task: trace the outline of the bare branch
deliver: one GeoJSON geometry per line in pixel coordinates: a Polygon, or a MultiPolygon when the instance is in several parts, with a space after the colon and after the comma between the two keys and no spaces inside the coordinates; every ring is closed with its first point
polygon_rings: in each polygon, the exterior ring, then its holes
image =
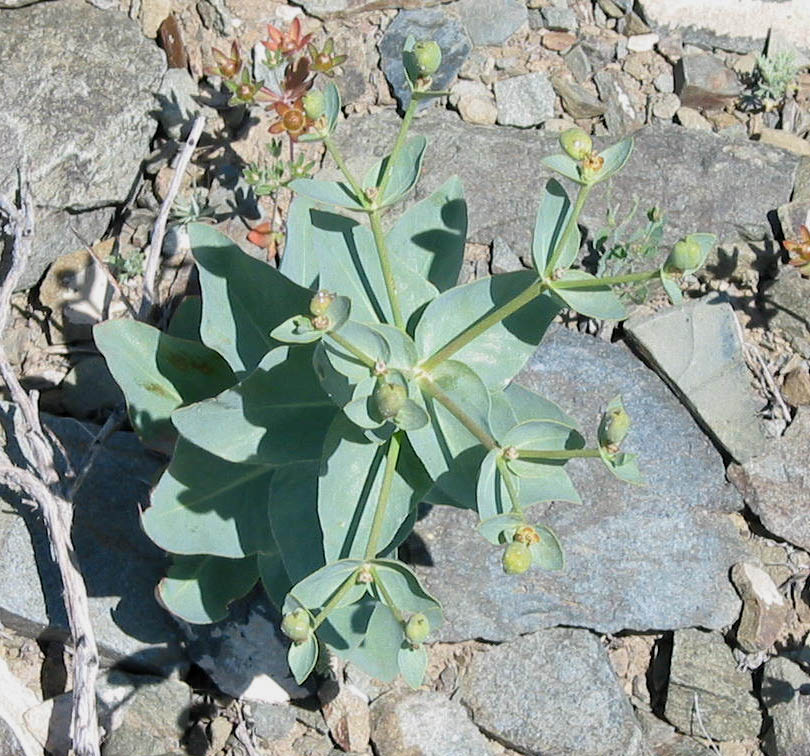
{"type": "Polygon", "coordinates": [[[180,188],[183,177],[204,128],[205,118],[200,114],[195,120],[185,145],[178,159],[174,174],[166,196],[161,206],[153,231],[144,271],[142,296],[139,308],[139,318],[144,321],[148,321],[153,307],[156,303],[156,282],[163,241],[170,211],[173,203],[180,188]]]}

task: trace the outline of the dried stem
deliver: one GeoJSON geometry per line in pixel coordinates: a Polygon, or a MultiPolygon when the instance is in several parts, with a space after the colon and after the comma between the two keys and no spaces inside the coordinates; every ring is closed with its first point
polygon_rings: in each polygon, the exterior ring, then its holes
{"type": "Polygon", "coordinates": [[[144,271],[142,296],[139,308],[139,319],[148,323],[153,306],[156,304],[157,295],[156,290],[156,282],[162,247],[169,215],[172,206],[181,185],[183,177],[202,133],[205,123],[205,118],[201,115],[195,119],[191,131],[180,155],[166,196],[161,206],[153,231],[144,271]]]}

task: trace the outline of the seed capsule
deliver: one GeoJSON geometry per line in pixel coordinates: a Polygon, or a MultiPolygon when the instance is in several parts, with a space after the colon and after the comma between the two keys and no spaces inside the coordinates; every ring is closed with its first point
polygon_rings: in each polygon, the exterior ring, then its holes
{"type": "Polygon", "coordinates": [[[541,539],[535,528],[529,525],[523,525],[516,531],[513,537],[513,541],[519,542],[528,545],[539,542],[541,539]]]}
{"type": "Polygon", "coordinates": [[[378,383],[374,391],[374,399],[381,416],[386,419],[392,418],[398,413],[405,403],[407,396],[407,389],[403,386],[398,384],[384,383],[378,383]]]}
{"type": "Polygon", "coordinates": [[[299,608],[284,616],[281,625],[282,632],[294,642],[299,643],[306,641],[310,636],[312,631],[308,612],[304,608],[299,608]]]}
{"type": "Polygon", "coordinates": [[[321,117],[325,111],[325,101],[323,93],[320,90],[314,89],[308,92],[303,98],[303,102],[304,110],[308,118],[314,121],[321,117]]]}
{"type": "Polygon", "coordinates": [[[619,447],[622,442],[626,437],[629,430],[631,420],[627,412],[623,408],[612,410],[609,414],[606,419],[604,430],[604,440],[612,446],[619,447]]]}
{"type": "Polygon", "coordinates": [[[329,307],[335,299],[335,294],[322,289],[317,292],[312,298],[310,302],[309,308],[312,315],[317,317],[325,314],[329,307]]]}
{"type": "Polygon", "coordinates": [[[510,574],[520,574],[526,572],[531,564],[532,558],[528,545],[519,541],[513,541],[505,549],[502,559],[502,565],[505,573],[510,574]]]}
{"type": "Polygon", "coordinates": [[[419,76],[422,77],[429,76],[436,72],[441,65],[442,55],[440,47],[433,39],[415,42],[412,52],[418,68],[419,76]]]}
{"type": "Polygon", "coordinates": [[[423,613],[418,613],[411,616],[408,620],[405,627],[405,634],[406,638],[411,645],[416,646],[422,643],[427,637],[430,631],[430,625],[428,620],[423,613]]]}
{"type": "Polygon", "coordinates": [[[560,143],[565,152],[572,158],[578,161],[583,160],[591,154],[592,150],[592,141],[589,135],[581,128],[571,128],[562,132],[559,138],[560,143]]]}
{"type": "Polygon", "coordinates": [[[687,270],[691,270],[696,268],[700,265],[702,252],[699,244],[693,239],[687,238],[679,241],[675,244],[665,264],[665,268],[682,272],[687,270]]]}

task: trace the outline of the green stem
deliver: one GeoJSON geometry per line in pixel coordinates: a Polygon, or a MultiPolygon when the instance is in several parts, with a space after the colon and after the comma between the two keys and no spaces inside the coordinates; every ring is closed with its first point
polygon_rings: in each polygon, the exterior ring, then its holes
{"type": "Polygon", "coordinates": [[[358,567],[340,586],[320,611],[314,621],[313,630],[317,630],[320,625],[337,606],[342,599],[355,584],[357,575],[361,568],[358,567]]]}
{"type": "Polygon", "coordinates": [[[491,434],[479,425],[431,380],[429,376],[425,376],[418,382],[421,389],[441,404],[488,450],[499,448],[499,444],[491,434]]]}
{"type": "Polygon", "coordinates": [[[403,331],[405,330],[405,325],[396,288],[396,284],[391,267],[390,260],[386,244],[379,210],[374,210],[369,213],[370,222],[384,280],[396,327],[403,331]]]}
{"type": "Polygon", "coordinates": [[[530,286],[500,307],[494,310],[477,321],[428,358],[420,367],[428,373],[487,330],[515,312],[534,299],[549,286],[538,278],[530,286]]]}
{"type": "Polygon", "coordinates": [[[364,206],[368,206],[368,199],[363,190],[349,169],[339,149],[329,135],[323,140],[327,150],[350,185],[358,199],[364,206]]]}
{"type": "Polygon", "coordinates": [[[329,332],[328,336],[340,346],[350,353],[366,366],[373,370],[376,365],[376,361],[336,332],[329,332]]]}
{"type": "Polygon", "coordinates": [[[374,581],[375,586],[382,596],[383,600],[392,612],[398,621],[403,622],[404,620],[402,614],[395,604],[389,592],[380,578],[376,569],[372,566],[371,571],[374,581]]]}
{"type": "Polygon", "coordinates": [[[616,285],[650,280],[658,277],[660,271],[656,270],[648,271],[638,273],[584,280],[566,280],[554,282],[553,288],[558,289],[566,289],[593,288],[597,286],[608,285],[616,285]]]}
{"type": "Polygon", "coordinates": [[[565,460],[575,458],[584,458],[600,457],[600,451],[596,449],[551,450],[537,450],[517,449],[518,457],[522,459],[534,459],[565,460]]]}
{"type": "Polygon", "coordinates": [[[395,164],[399,154],[404,145],[411,123],[418,107],[419,101],[412,97],[404,116],[397,138],[390,156],[386,164],[378,189],[377,200],[382,202],[392,173],[392,169],[395,164]]]}
{"type": "Polygon", "coordinates": [[[515,486],[513,477],[506,464],[506,460],[500,455],[496,460],[496,465],[499,472],[504,481],[512,506],[512,512],[519,514],[524,514],[520,504],[518,492],[515,486]]]}
{"type": "Polygon", "coordinates": [[[568,240],[576,228],[578,219],[587,198],[591,189],[591,185],[583,184],[580,187],[574,206],[562,235],[559,239],[545,270],[546,276],[552,276],[556,268],[557,263],[561,255],[567,244],[568,240]]]}
{"type": "Polygon", "coordinates": [[[372,523],[364,559],[370,560],[376,558],[378,543],[385,520],[385,515],[392,487],[395,470],[401,446],[400,440],[401,432],[397,432],[390,438],[386,459],[386,463],[378,500],[372,523]]]}

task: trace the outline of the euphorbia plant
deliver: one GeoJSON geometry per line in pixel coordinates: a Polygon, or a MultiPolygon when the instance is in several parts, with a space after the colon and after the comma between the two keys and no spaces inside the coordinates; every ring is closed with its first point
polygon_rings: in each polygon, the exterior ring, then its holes
{"type": "Polygon", "coordinates": [[[505,573],[564,569],[563,548],[550,528],[532,519],[530,505],[548,500],[581,501],[564,467],[571,457],[593,457],[626,482],[641,482],[635,456],[621,451],[630,421],[618,396],[607,407],[590,448],[566,413],[550,401],[511,382],[538,344],[553,319],[565,306],[597,319],[622,319],[626,311],[612,287],[659,277],[673,298],[680,296],[679,277],[701,265],[714,239],[698,233],[679,243],[659,270],[600,279],[575,266],[581,241],[577,220],[590,190],[622,169],[633,147],[628,138],[597,154],[584,131],[563,133],[564,152],[543,161],[579,187],[573,205],[561,183],[552,179],[544,187],[532,243],[534,268],[457,285],[465,244],[466,210],[459,181],[452,177],[428,198],[408,208],[386,232],[381,218],[410,193],[419,176],[426,139],[407,135],[418,102],[432,95],[429,78],[440,62],[437,46],[408,39],[403,56],[413,95],[392,151],[361,178],[352,173],[333,141],[341,101],[331,83],[314,102],[312,138],[322,139],[346,181],[295,179],[285,250],[278,270],[250,257],[210,226],[189,226],[203,300],[188,299],[164,334],[145,324],[120,319],[96,327],[96,340],[126,395],[132,423],[145,442],[174,452],[141,520],[148,535],[175,558],[157,593],[167,608],[192,623],[222,620],[229,602],[247,593],[259,579],[283,616],[281,628],[290,639],[289,664],[297,681],[307,678],[324,646],[383,680],[401,674],[413,686],[421,684],[427,660],[424,643],[442,620],[442,609],[396,552],[413,528],[419,502],[477,509],[480,534],[500,550],[505,573]]]}

